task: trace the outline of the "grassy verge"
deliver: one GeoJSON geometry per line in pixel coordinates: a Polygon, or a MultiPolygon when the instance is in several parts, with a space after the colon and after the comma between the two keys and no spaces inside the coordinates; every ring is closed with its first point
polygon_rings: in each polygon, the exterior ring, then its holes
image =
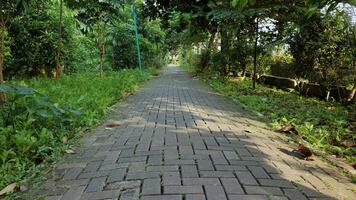
{"type": "MultiPolygon", "coordinates": [[[[340,144],[346,141],[356,142],[356,136],[349,128],[348,117],[349,111],[343,106],[334,102],[327,102],[312,98],[306,98],[299,95],[295,92],[288,92],[258,84],[255,90],[252,89],[252,81],[247,78],[230,78],[226,79],[224,78],[204,76],[203,79],[217,91],[239,101],[247,106],[250,110],[259,112],[268,118],[271,127],[275,130],[279,129],[284,125],[293,125],[297,130],[300,137],[317,149],[346,158],[348,162],[356,162],[356,147],[347,147],[340,144]]],[[[192,71],[191,67],[182,66],[183,69],[187,68],[192,71]]]]}
{"type": "Polygon", "coordinates": [[[80,74],[61,77],[57,84],[53,79],[41,78],[28,80],[15,83],[26,87],[1,88],[8,92],[8,101],[0,104],[1,113],[0,120],[0,190],[7,185],[14,182],[24,182],[34,176],[46,167],[52,162],[57,160],[76,140],[84,131],[98,124],[103,119],[108,107],[119,101],[136,90],[144,82],[148,80],[152,71],[147,69],[142,73],[138,70],[121,70],[122,71],[106,73],[102,79],[96,74],[80,74]]]}

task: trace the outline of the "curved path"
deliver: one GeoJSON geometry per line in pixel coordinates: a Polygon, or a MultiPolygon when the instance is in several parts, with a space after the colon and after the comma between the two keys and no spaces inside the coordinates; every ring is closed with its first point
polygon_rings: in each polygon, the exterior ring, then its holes
{"type": "Polygon", "coordinates": [[[293,156],[292,148],[284,143],[278,134],[263,128],[263,123],[259,122],[249,115],[237,104],[228,99],[217,94],[199,80],[195,80],[187,73],[174,66],[169,66],[161,77],[153,80],[119,106],[113,109],[112,119],[120,120],[121,125],[112,129],[105,128],[105,124],[95,129],[84,138],[75,155],[71,155],[55,167],[53,178],[49,179],[36,193],[35,199],[41,196],[49,200],[72,200],[109,199],[132,200],[138,199],[147,200],[242,200],[248,199],[255,200],[276,199],[280,200],[329,199],[355,199],[355,186],[332,168],[317,159],[311,163],[293,156]]]}

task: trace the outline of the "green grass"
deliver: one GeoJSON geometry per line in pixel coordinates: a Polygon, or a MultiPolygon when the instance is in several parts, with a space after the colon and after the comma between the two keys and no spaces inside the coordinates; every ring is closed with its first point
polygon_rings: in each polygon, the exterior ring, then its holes
{"type": "Polygon", "coordinates": [[[192,66],[194,65],[185,64],[181,64],[181,66],[180,67],[186,71],[192,73],[196,73],[197,71],[196,67],[192,66]]]}
{"type": "Polygon", "coordinates": [[[255,90],[252,89],[252,83],[251,79],[233,78],[226,79],[217,77],[211,78],[205,76],[204,80],[219,92],[225,95],[237,100],[246,105],[249,109],[263,114],[267,119],[274,130],[280,129],[282,125],[290,124],[295,126],[298,131],[300,136],[316,148],[327,152],[333,154],[345,156],[348,162],[356,162],[356,148],[349,148],[339,145],[342,141],[347,140],[356,141],[356,136],[348,128],[348,110],[344,107],[334,102],[329,102],[323,101],[313,98],[307,98],[301,96],[295,92],[288,92],[258,84],[255,90]]]}
{"type": "MultiPolygon", "coordinates": [[[[108,72],[102,79],[96,74],[79,74],[61,77],[57,84],[53,79],[45,78],[41,78],[15,82],[18,84],[35,89],[36,93],[32,95],[24,95],[18,100],[11,102],[11,95],[7,95],[14,108],[10,113],[13,112],[13,117],[10,125],[4,126],[6,116],[0,114],[0,190],[7,185],[13,182],[25,182],[47,168],[51,162],[58,160],[67,148],[76,143],[76,140],[87,130],[101,122],[107,111],[108,107],[118,102],[139,88],[139,86],[149,79],[152,70],[146,70],[141,74],[139,70],[122,70],[118,72],[108,72]],[[70,142],[66,143],[62,141],[64,137],[68,137],[70,142]],[[37,100],[42,100],[39,102],[46,102],[44,107],[42,103],[38,104],[37,100]],[[27,110],[18,112],[19,108],[27,110]],[[57,115],[58,112],[62,113],[57,115]]],[[[1,108],[7,112],[10,108],[0,104],[1,108]]]]}

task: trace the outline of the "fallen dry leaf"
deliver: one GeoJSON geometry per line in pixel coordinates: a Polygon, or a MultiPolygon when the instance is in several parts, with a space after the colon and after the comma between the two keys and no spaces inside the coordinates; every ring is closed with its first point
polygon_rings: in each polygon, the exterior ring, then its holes
{"type": "Polygon", "coordinates": [[[68,138],[69,137],[65,136],[62,138],[62,141],[65,145],[68,141],[68,138]]]}
{"type": "Polygon", "coordinates": [[[55,176],[54,175],[53,180],[57,182],[58,181],[62,180],[64,176],[55,176]]]}
{"type": "Polygon", "coordinates": [[[133,94],[130,90],[126,89],[125,88],[124,93],[125,95],[129,96],[133,94]]]}
{"type": "Polygon", "coordinates": [[[356,162],[355,162],[350,165],[355,169],[356,169],[356,162]]]}
{"type": "Polygon", "coordinates": [[[353,141],[349,140],[345,140],[340,143],[340,144],[345,147],[350,147],[348,148],[352,147],[356,147],[356,143],[353,141]]]}
{"type": "Polygon", "coordinates": [[[120,126],[120,122],[115,120],[109,120],[106,126],[110,128],[111,128],[115,127],[120,126]]]}
{"type": "Polygon", "coordinates": [[[311,150],[303,145],[304,144],[299,144],[298,149],[296,151],[300,153],[304,158],[304,160],[309,161],[313,161],[314,159],[310,157],[313,155],[311,150]]]}
{"type": "Polygon", "coordinates": [[[68,154],[75,154],[75,151],[71,149],[68,149],[64,151],[68,154]]]}
{"type": "Polygon", "coordinates": [[[11,193],[18,187],[18,183],[13,183],[7,186],[3,189],[0,191],[0,196],[2,196],[6,194],[11,193]]]}
{"type": "Polygon", "coordinates": [[[280,132],[287,133],[292,133],[297,135],[299,134],[298,132],[293,125],[289,125],[290,124],[286,125],[283,125],[281,129],[277,130],[280,132]]]}

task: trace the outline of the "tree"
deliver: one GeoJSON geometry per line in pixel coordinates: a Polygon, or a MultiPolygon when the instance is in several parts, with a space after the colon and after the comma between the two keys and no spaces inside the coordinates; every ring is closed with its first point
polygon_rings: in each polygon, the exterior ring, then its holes
{"type": "Polygon", "coordinates": [[[59,0],[59,18],[58,33],[57,44],[56,61],[56,75],[57,81],[61,75],[62,71],[61,62],[61,53],[62,39],[62,35],[63,17],[63,0],[59,0]]]}
{"type": "MultiPolygon", "coordinates": [[[[7,24],[10,19],[15,16],[18,12],[23,10],[30,1],[31,0],[0,0],[0,84],[4,84],[4,77],[3,73],[5,57],[5,52],[6,48],[5,45],[5,41],[7,33],[7,24]]],[[[4,101],[6,97],[3,93],[0,93],[0,101],[4,101]]]]}
{"type": "Polygon", "coordinates": [[[78,19],[80,23],[80,27],[84,33],[93,30],[98,34],[97,46],[99,53],[100,61],[99,66],[99,70],[101,77],[103,74],[103,69],[105,49],[105,40],[107,32],[107,24],[112,23],[119,14],[125,0],[104,1],[90,0],[67,0],[70,7],[78,11],[77,15],[77,19],[78,19]]]}

